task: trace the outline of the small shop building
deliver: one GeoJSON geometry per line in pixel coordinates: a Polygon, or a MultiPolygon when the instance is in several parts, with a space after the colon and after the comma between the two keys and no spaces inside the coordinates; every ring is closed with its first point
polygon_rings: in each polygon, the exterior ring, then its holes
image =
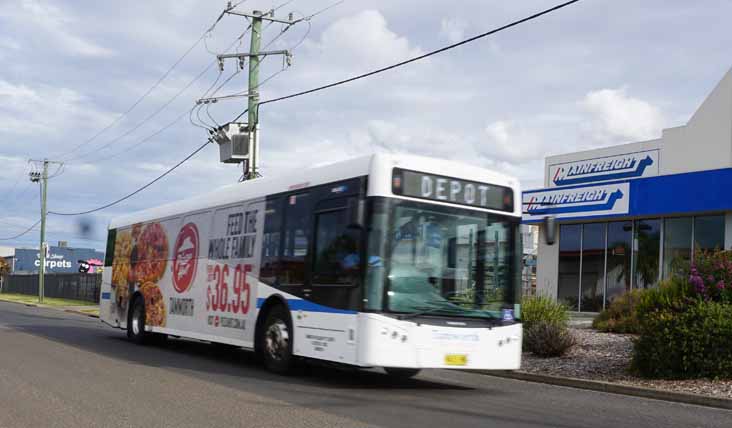
{"type": "Polygon", "coordinates": [[[545,161],[544,188],[523,192],[524,223],[539,225],[536,276],[536,291],[566,303],[575,311],[597,312],[618,296],[629,290],[654,287],[690,260],[696,250],[732,249],[732,70],[730,70],[685,125],[663,130],[659,139],[548,157],[545,161]]]}

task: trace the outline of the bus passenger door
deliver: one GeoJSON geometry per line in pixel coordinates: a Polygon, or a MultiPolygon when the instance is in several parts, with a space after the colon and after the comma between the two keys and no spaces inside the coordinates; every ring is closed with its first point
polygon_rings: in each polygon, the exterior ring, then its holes
{"type": "Polygon", "coordinates": [[[346,363],[356,363],[356,350],[357,312],[360,306],[363,232],[361,225],[354,221],[358,198],[354,196],[320,200],[316,205],[313,214],[312,238],[309,284],[304,291],[304,298],[313,303],[309,315],[310,321],[304,326],[304,347],[311,356],[346,363]]]}

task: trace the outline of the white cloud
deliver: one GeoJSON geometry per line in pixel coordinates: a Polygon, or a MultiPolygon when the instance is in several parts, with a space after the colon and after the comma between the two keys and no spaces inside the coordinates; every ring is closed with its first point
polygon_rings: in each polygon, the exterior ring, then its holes
{"type": "Polygon", "coordinates": [[[619,89],[603,89],[589,92],[580,104],[583,109],[591,115],[591,135],[599,143],[615,143],[623,141],[641,141],[660,137],[665,121],[664,117],[658,108],[643,100],[629,96],[624,88],[619,89]]]}
{"type": "Polygon", "coordinates": [[[100,123],[109,123],[112,119],[111,115],[91,106],[89,100],[72,89],[41,84],[35,87],[31,87],[24,84],[14,84],[5,80],[0,80],[0,127],[4,132],[8,132],[16,135],[55,136],[67,131],[82,129],[97,128],[100,123]]]}
{"type": "Polygon", "coordinates": [[[465,39],[465,31],[467,30],[468,24],[464,20],[457,18],[443,18],[441,22],[440,35],[445,39],[451,43],[456,43],[465,39]]]}
{"type": "Polygon", "coordinates": [[[49,2],[42,3],[34,0],[23,0],[18,8],[5,8],[0,14],[0,18],[7,18],[18,26],[30,27],[37,33],[45,33],[44,41],[52,45],[59,47],[69,53],[82,56],[101,57],[114,55],[114,51],[99,45],[78,35],[73,31],[78,23],[74,17],[49,2]]]}
{"type": "Polygon", "coordinates": [[[9,37],[0,37],[0,50],[17,50],[21,49],[21,46],[19,42],[9,37]]]}
{"type": "Polygon", "coordinates": [[[139,170],[150,172],[158,172],[160,173],[164,172],[170,168],[168,165],[164,165],[160,163],[140,162],[136,165],[139,170]]]}
{"type": "Polygon", "coordinates": [[[478,144],[479,150],[483,155],[489,158],[510,163],[521,163],[544,158],[543,145],[541,139],[531,131],[512,122],[506,121],[497,121],[490,124],[485,128],[483,138],[481,138],[478,144]]]}
{"type": "Polygon", "coordinates": [[[334,62],[344,65],[350,68],[372,68],[389,64],[396,61],[419,55],[423,52],[417,47],[412,46],[406,37],[400,36],[388,28],[386,19],[381,12],[374,10],[364,10],[354,15],[339,19],[324,30],[318,43],[308,45],[311,50],[315,49],[325,54],[334,62]]]}

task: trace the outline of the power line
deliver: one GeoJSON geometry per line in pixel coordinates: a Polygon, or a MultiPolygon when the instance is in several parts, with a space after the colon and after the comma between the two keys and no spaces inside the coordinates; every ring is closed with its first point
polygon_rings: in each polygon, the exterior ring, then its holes
{"type": "MultiPolygon", "coordinates": [[[[106,126],[89,138],[75,146],[68,152],[69,154],[90,143],[117,124],[133,110],[159,86],[182,61],[191,53],[206,36],[214,30],[216,26],[221,20],[228,8],[222,12],[211,26],[163,73],[163,75],[145,92],[124,112],[106,126]]],[[[241,4],[243,1],[237,4],[241,4]]]]}
{"type": "Polygon", "coordinates": [[[284,96],[263,101],[258,104],[258,107],[265,104],[272,103],[313,93],[348,83],[388,71],[429,57],[475,41],[497,33],[510,28],[535,19],[578,2],[581,0],[571,0],[516,21],[492,30],[464,40],[407,60],[342,80],[318,87],[284,96]]]}
{"type": "Polygon", "coordinates": [[[0,238],[0,240],[11,240],[19,238],[32,231],[35,227],[41,223],[41,222],[40,218],[39,220],[22,232],[14,236],[5,238],[0,238]]]}
{"type": "Polygon", "coordinates": [[[154,133],[150,134],[134,144],[125,148],[124,150],[114,153],[108,156],[94,159],[96,163],[100,162],[105,161],[130,152],[134,150],[143,144],[167,130],[180,121],[184,117],[190,113],[194,109],[192,108],[189,110],[184,112],[172,121],[156,131],[154,133]]]}
{"type": "MultiPolygon", "coordinates": [[[[111,140],[99,148],[95,149],[95,153],[105,149],[125,137],[131,134],[156,116],[166,108],[212,68],[218,61],[214,60],[161,107],[135,126],[121,135],[111,140]]],[[[135,148],[166,130],[176,123],[190,111],[185,111],[172,122],[164,126],[131,146],[131,148],[135,148]]],[[[239,35],[226,49],[228,51],[240,40],[245,36],[249,29],[248,27],[244,32],[239,35]]],[[[97,161],[107,160],[126,153],[130,148],[96,160],[97,161]]],[[[73,161],[91,155],[91,152],[67,159],[73,161]]],[[[213,88],[221,77],[220,72],[216,80],[206,92],[204,96],[213,88]]],[[[192,125],[198,126],[191,121],[192,125]]]]}
{"type": "MultiPolygon", "coordinates": [[[[136,125],[119,136],[114,138],[93,151],[98,152],[105,149],[125,137],[128,136],[140,128],[155,117],[172,103],[184,92],[188,89],[209,70],[216,63],[214,62],[209,65],[190,81],[170,99],[160,107],[136,125]]],[[[93,152],[85,153],[78,156],[67,159],[67,162],[74,161],[92,154],[93,152]]]]}
{"type": "Polygon", "coordinates": [[[332,8],[333,8],[345,2],[345,0],[340,0],[336,2],[312,14],[303,18],[303,20],[308,21],[310,20],[316,16],[321,14],[332,8]]]}
{"type": "Polygon", "coordinates": [[[155,183],[176,169],[206,147],[211,141],[209,140],[199,147],[186,157],[168,170],[153,180],[129,194],[112,202],[97,208],[85,211],[65,213],[50,211],[47,213],[62,216],[71,216],[84,215],[103,210],[119,203],[141,192],[155,183]]]}

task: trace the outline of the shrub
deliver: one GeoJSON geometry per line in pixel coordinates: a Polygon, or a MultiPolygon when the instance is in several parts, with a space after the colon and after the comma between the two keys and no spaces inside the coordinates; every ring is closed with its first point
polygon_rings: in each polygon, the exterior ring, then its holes
{"type": "Polygon", "coordinates": [[[521,307],[521,318],[525,330],[529,329],[535,324],[541,322],[545,322],[558,325],[566,329],[569,318],[566,306],[557,302],[550,298],[545,296],[531,296],[523,299],[521,307]]]}
{"type": "Polygon", "coordinates": [[[694,254],[694,260],[689,269],[689,283],[694,293],[701,298],[708,301],[714,301],[728,303],[732,303],[732,251],[701,251],[694,254]]]}
{"type": "Polygon", "coordinates": [[[635,342],[632,364],[633,369],[643,376],[654,378],[696,378],[700,377],[723,378],[732,378],[732,304],[696,300],[684,306],[673,306],[658,308],[644,314],[641,323],[641,334],[635,342]]]}
{"type": "Polygon", "coordinates": [[[639,333],[639,321],[637,315],[637,309],[645,290],[633,290],[623,294],[612,301],[608,307],[599,314],[593,321],[592,326],[599,331],[616,333],[631,334],[635,334],[639,333]]]}
{"type": "Polygon", "coordinates": [[[683,312],[684,308],[696,302],[698,298],[692,290],[688,280],[682,276],[676,276],[668,280],[664,281],[656,288],[644,290],[641,295],[636,307],[636,317],[641,325],[646,317],[656,312],[668,310],[678,312],[683,312]]]}
{"type": "Polygon", "coordinates": [[[524,343],[525,349],[540,357],[556,357],[564,355],[576,342],[574,337],[566,327],[554,322],[540,321],[531,325],[531,327],[524,330],[524,343]]]}

